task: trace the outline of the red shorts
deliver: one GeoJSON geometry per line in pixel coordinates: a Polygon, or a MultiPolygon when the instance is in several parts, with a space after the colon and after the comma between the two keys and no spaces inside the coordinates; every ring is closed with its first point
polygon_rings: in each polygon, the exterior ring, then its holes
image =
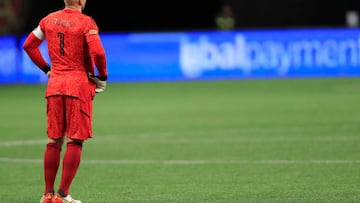
{"type": "Polygon", "coordinates": [[[92,138],[92,100],[86,101],[87,102],[82,101],[78,98],[64,95],[55,95],[47,97],[47,133],[49,138],[57,139],[62,137],[66,135],[67,137],[72,139],[87,140],[88,138],[92,138]]]}

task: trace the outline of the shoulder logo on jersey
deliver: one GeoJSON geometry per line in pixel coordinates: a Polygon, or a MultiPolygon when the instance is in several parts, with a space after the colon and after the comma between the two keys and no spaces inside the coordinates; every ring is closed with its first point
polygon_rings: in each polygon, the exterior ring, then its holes
{"type": "Polygon", "coordinates": [[[99,34],[98,33],[98,31],[96,30],[89,30],[89,35],[99,34]]]}

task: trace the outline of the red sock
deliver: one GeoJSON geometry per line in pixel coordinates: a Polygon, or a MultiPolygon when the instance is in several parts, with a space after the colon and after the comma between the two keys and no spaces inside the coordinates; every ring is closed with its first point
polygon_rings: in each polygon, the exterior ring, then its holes
{"type": "Polygon", "coordinates": [[[54,184],[57,173],[59,166],[60,159],[61,147],[55,143],[48,143],[45,150],[44,157],[44,171],[45,185],[45,189],[44,194],[45,194],[50,191],[54,191],[54,184]]]}
{"type": "Polygon", "coordinates": [[[75,176],[80,163],[81,156],[82,150],[82,143],[70,142],[67,145],[67,147],[66,151],[64,155],[63,163],[62,176],[59,189],[61,189],[67,196],[71,184],[75,176]]]}

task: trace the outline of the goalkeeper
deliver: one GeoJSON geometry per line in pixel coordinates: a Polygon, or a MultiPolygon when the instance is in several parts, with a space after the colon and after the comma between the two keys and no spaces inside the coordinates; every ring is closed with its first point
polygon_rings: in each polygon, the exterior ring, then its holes
{"type": "Polygon", "coordinates": [[[70,186],[77,172],[80,162],[82,152],[83,142],[93,137],[92,130],[92,106],[95,95],[102,92],[106,89],[107,79],[106,55],[98,31],[98,26],[92,18],[82,13],[87,0],[64,0],[65,8],[51,13],[42,19],[39,24],[27,37],[23,45],[23,48],[29,57],[49,78],[45,93],[45,97],[47,101],[47,132],[48,142],[45,149],[43,160],[45,186],[40,203],[61,203],[65,202],[80,203],[81,201],[73,199],[69,193],[70,186]],[[55,190],[54,185],[61,159],[61,152],[64,142],[66,142],[66,149],[62,161],[62,172],[59,187],[55,190]],[[48,52],[51,61],[47,62],[40,51],[39,46],[45,39],[48,47],[48,52]]]}

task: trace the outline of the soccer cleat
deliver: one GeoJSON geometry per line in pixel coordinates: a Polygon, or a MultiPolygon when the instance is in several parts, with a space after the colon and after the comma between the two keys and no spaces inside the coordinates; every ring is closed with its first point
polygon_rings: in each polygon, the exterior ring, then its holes
{"type": "Polygon", "coordinates": [[[53,203],[83,203],[79,200],[76,200],[71,197],[70,195],[65,196],[67,197],[63,197],[59,194],[57,194],[54,196],[54,200],[53,203]]]}
{"type": "Polygon", "coordinates": [[[53,203],[54,195],[52,193],[48,193],[44,195],[43,195],[41,199],[40,198],[40,203],[53,203]]]}

